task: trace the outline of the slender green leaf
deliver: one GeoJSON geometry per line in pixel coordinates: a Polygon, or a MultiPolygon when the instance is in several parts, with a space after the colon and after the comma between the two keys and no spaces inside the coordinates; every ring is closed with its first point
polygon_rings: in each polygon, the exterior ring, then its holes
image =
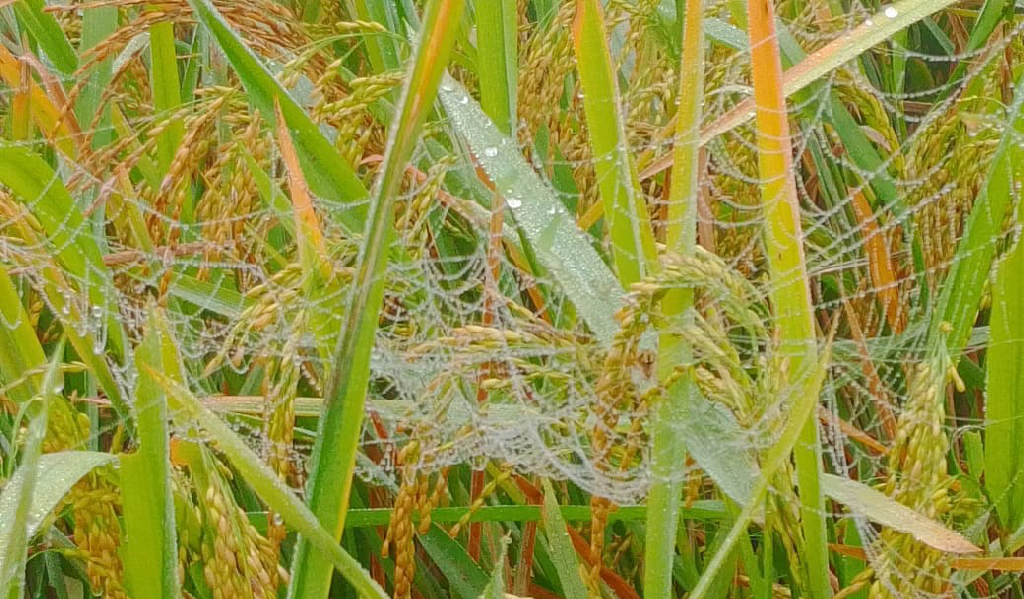
{"type": "Polygon", "coordinates": [[[557,198],[554,191],[540,179],[518,151],[515,143],[501,133],[480,107],[454,79],[446,78],[441,88],[441,99],[455,129],[469,144],[480,165],[505,198],[506,203],[542,265],[547,268],[600,342],[607,345],[619,327],[613,316],[625,297],[621,285],[557,198]]]}
{"type": "MultiPolygon", "coordinates": [[[[786,383],[801,398],[811,394],[817,395],[819,384],[810,375],[817,361],[817,343],[803,243],[799,201],[794,175],[793,156],[787,109],[783,93],[781,62],[771,0],[748,0],[749,19],[748,28],[753,76],[761,202],[764,217],[764,242],[771,282],[769,295],[772,305],[774,326],[779,339],[778,352],[788,359],[786,383]]],[[[815,406],[809,409],[790,412],[792,419],[803,420],[802,432],[794,454],[799,491],[801,528],[803,533],[801,552],[810,598],[825,599],[831,595],[824,501],[819,480],[822,464],[815,406]]]]}
{"type": "Polygon", "coordinates": [[[480,80],[481,106],[505,136],[510,134],[517,129],[516,96],[518,69],[517,64],[518,11],[515,0],[479,0],[474,3],[477,32],[478,75],[480,80]]]}
{"type": "Polygon", "coordinates": [[[18,403],[26,402],[37,394],[41,376],[29,376],[29,373],[35,371],[46,363],[45,355],[33,329],[29,316],[23,305],[13,282],[4,268],[0,266],[0,347],[9,348],[18,348],[18,351],[0,351],[0,385],[7,387],[6,395],[18,403]]]}
{"type": "Polygon", "coordinates": [[[78,65],[78,58],[76,52],[69,42],[60,24],[54,15],[45,11],[45,0],[17,0],[14,4],[14,11],[22,26],[29,31],[53,65],[64,75],[71,75],[76,69],[78,65]]]}
{"type": "Polygon", "coordinates": [[[133,557],[124,561],[125,583],[133,598],[173,599],[181,595],[177,578],[177,535],[171,486],[172,476],[170,460],[167,403],[165,389],[149,374],[153,369],[162,372],[180,382],[184,380],[176,350],[165,320],[152,306],[143,339],[134,356],[138,372],[134,405],[137,425],[136,439],[138,448],[135,452],[121,457],[121,489],[126,537],[124,542],[125,554],[133,557]]]}
{"type": "MultiPolygon", "coordinates": [[[[401,60],[398,43],[400,38],[396,36],[368,36],[363,40],[367,47],[369,58],[374,71],[379,73],[396,70],[401,67],[401,60]]],[[[390,32],[400,34],[400,20],[396,12],[395,3],[391,0],[355,0],[356,13],[360,19],[381,24],[390,32]]]]}
{"type": "Polygon", "coordinates": [[[574,27],[574,44],[591,149],[594,157],[594,166],[618,276],[624,286],[638,281],[650,271],[656,258],[653,231],[630,153],[623,115],[610,55],[602,8],[599,0],[577,0],[574,27]]]}
{"type": "MultiPolygon", "coordinates": [[[[167,118],[181,106],[177,58],[175,48],[174,25],[170,20],[155,23],[149,27],[149,43],[151,63],[150,82],[153,99],[153,108],[162,118],[167,118]]],[[[184,135],[184,123],[181,118],[171,120],[157,135],[157,151],[161,175],[166,176],[184,135]]]]}
{"type": "MultiPolygon", "coordinates": [[[[362,429],[365,400],[370,374],[370,358],[383,300],[387,259],[393,236],[394,204],[423,120],[431,109],[454,42],[464,5],[464,0],[433,0],[427,6],[413,63],[404,85],[394,125],[385,152],[381,171],[371,203],[371,209],[356,266],[356,276],[348,297],[341,330],[333,358],[317,440],[314,446],[307,498],[310,506],[322,525],[338,540],[343,530],[362,429]]],[[[289,589],[290,596],[314,599],[326,597],[329,591],[331,572],[329,562],[300,536],[289,589]]]]}
{"type": "MultiPolygon", "coordinates": [[[[650,599],[669,599],[672,594],[672,575],[683,478],[683,463],[680,457],[689,445],[694,456],[706,447],[722,446],[718,443],[707,445],[696,435],[706,435],[711,429],[698,425],[687,431],[684,427],[699,422],[691,417],[699,405],[710,406],[701,395],[690,372],[667,387],[664,394],[651,409],[651,468],[654,481],[648,495],[649,512],[646,526],[644,585],[645,592],[650,599]]],[[[704,82],[704,0],[689,0],[685,5],[683,28],[676,134],[666,228],[666,245],[670,251],[691,257],[695,251],[697,228],[697,207],[700,182],[699,161],[699,133],[703,112],[704,82]]],[[[665,385],[680,365],[692,362],[691,346],[680,333],[692,319],[693,289],[670,289],[660,305],[664,323],[659,330],[658,377],[665,385]]],[[[719,473],[712,456],[699,456],[698,460],[709,473],[719,473]]],[[[734,472],[733,463],[743,463],[731,458],[725,472],[734,472]]]]}
{"type": "Polygon", "coordinates": [[[545,478],[542,482],[544,488],[543,527],[548,540],[552,557],[559,579],[565,599],[588,599],[587,590],[580,576],[580,566],[570,536],[566,530],[567,526],[550,481],[545,478]]]}
{"type": "MultiPolygon", "coordinates": [[[[22,415],[28,419],[24,441],[21,449],[19,466],[12,478],[0,492],[0,599],[20,599],[24,594],[25,572],[30,526],[33,520],[33,507],[39,476],[39,471],[43,440],[46,434],[50,401],[59,389],[61,373],[59,368],[63,354],[64,343],[62,339],[54,351],[40,390],[40,395],[23,406],[22,415]]],[[[71,486],[64,487],[65,492],[71,486]]]]}
{"type": "MultiPolygon", "coordinates": [[[[109,57],[94,66],[88,73],[88,82],[83,88],[75,107],[75,113],[79,122],[91,127],[97,112],[100,108],[101,99],[111,80],[114,57],[109,57]]],[[[118,8],[114,6],[99,6],[83,12],[81,37],[79,45],[79,52],[84,52],[94,47],[114,33],[118,25],[118,8]]],[[[112,138],[110,127],[110,119],[111,111],[109,106],[102,106],[103,113],[97,123],[98,129],[92,132],[93,148],[99,148],[107,145],[112,138]]]]}
{"type": "MultiPolygon", "coordinates": [[[[1024,275],[1024,244],[1018,240],[1014,247],[1001,261],[992,284],[992,307],[990,321],[991,336],[986,354],[986,383],[984,465],[984,482],[1004,530],[1016,531],[1024,524],[1024,367],[1024,275]]],[[[1018,223],[1024,215],[1024,211],[1018,207],[1018,223]]]]}
{"type": "Polygon", "coordinates": [[[488,576],[473,559],[469,556],[464,547],[449,537],[446,531],[433,524],[426,534],[418,536],[419,542],[431,556],[434,562],[448,580],[455,595],[464,599],[474,599],[481,596],[488,584],[488,576]]]}

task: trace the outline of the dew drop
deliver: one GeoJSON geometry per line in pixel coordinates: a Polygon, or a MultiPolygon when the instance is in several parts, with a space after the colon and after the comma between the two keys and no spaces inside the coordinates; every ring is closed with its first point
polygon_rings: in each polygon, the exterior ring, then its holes
{"type": "Polygon", "coordinates": [[[892,19],[896,18],[899,14],[897,9],[889,5],[884,11],[885,17],[892,19]]]}
{"type": "Polygon", "coordinates": [[[468,96],[462,95],[457,98],[458,103],[464,105],[468,104],[469,100],[468,96]]]}
{"type": "Polygon", "coordinates": [[[60,309],[61,313],[65,316],[70,315],[71,309],[69,300],[66,298],[60,309]]]}
{"type": "Polygon", "coordinates": [[[451,92],[455,90],[454,86],[449,83],[446,82],[441,85],[441,90],[445,92],[451,92]]]}
{"type": "Polygon", "coordinates": [[[522,206],[522,201],[518,197],[509,197],[506,201],[509,207],[514,209],[518,208],[522,206]]]}
{"type": "Polygon", "coordinates": [[[553,205],[547,210],[547,214],[551,215],[555,215],[557,212],[557,207],[553,205]]]}
{"type": "Polygon", "coordinates": [[[96,319],[100,319],[103,315],[103,308],[98,305],[92,305],[91,310],[91,315],[96,319]]]}
{"type": "Polygon", "coordinates": [[[498,156],[498,148],[491,146],[484,148],[483,152],[484,156],[492,158],[498,156]]]}
{"type": "Polygon", "coordinates": [[[283,525],[284,520],[282,515],[278,513],[274,513],[273,516],[273,523],[275,526],[279,526],[283,525]]]}
{"type": "Polygon", "coordinates": [[[865,25],[870,27],[871,26],[873,25],[873,22],[870,18],[865,21],[865,25]]]}

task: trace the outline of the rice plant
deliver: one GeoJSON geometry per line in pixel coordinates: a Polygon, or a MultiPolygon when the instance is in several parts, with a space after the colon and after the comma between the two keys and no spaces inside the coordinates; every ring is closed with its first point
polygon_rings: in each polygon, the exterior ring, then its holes
{"type": "Polygon", "coordinates": [[[1024,13],[1015,2],[821,0],[73,0],[0,0],[0,597],[259,598],[865,599],[1024,597],[1024,254],[1018,239],[1024,219],[1024,13]]]}

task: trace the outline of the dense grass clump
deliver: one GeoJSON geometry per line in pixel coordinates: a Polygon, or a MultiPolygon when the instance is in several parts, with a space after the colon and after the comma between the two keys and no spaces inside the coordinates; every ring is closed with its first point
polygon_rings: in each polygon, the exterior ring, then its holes
{"type": "Polygon", "coordinates": [[[771,0],[241,0],[0,1],[0,597],[381,598],[832,599],[1024,596],[1024,293],[1020,193],[1024,170],[1024,24],[1014,2],[771,0]]]}

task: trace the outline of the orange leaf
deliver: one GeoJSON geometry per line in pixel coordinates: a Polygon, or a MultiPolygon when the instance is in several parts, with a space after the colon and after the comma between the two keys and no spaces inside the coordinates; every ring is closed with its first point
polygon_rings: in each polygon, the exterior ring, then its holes
{"type": "Polygon", "coordinates": [[[857,191],[852,194],[851,203],[864,243],[869,265],[869,273],[879,301],[885,313],[886,318],[895,334],[903,331],[903,320],[900,307],[895,271],[889,251],[886,245],[884,236],[879,229],[876,218],[870,206],[861,192],[857,191]]]}
{"type": "MultiPolygon", "coordinates": [[[[320,259],[315,261],[325,268],[327,254],[319,222],[313,207],[308,187],[300,166],[297,154],[293,145],[279,102],[275,98],[275,107],[277,122],[276,134],[280,151],[289,177],[289,189],[295,216],[296,233],[299,237],[300,259],[305,252],[304,247],[311,247],[320,259]]],[[[308,256],[309,260],[314,256],[308,256]]]]}

